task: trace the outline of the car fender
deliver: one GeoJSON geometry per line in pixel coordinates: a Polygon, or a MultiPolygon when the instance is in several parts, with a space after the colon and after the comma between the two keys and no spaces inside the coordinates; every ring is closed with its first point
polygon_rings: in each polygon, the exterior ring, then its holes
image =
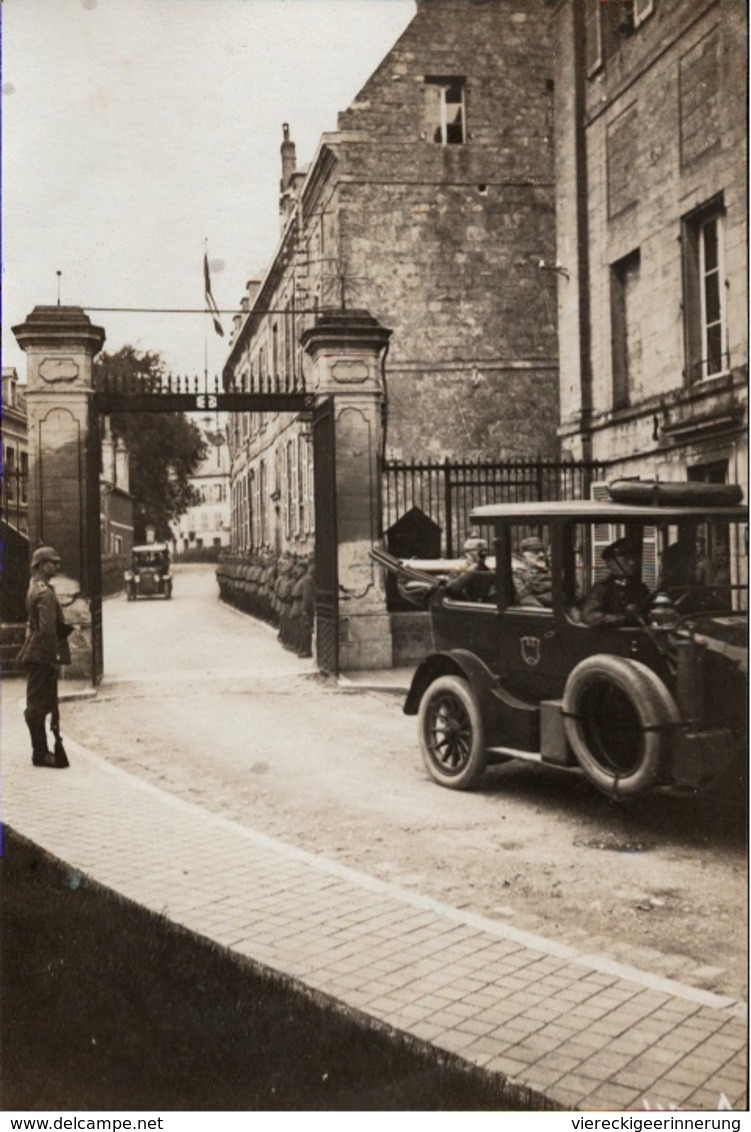
{"type": "Polygon", "coordinates": [[[450,674],[464,677],[472,687],[483,708],[491,708],[491,689],[497,685],[497,678],[487,666],[474,654],[466,650],[450,650],[445,652],[435,653],[422,662],[414,673],[411,685],[403,709],[405,714],[416,715],[423,695],[428,686],[438,677],[450,674]]]}

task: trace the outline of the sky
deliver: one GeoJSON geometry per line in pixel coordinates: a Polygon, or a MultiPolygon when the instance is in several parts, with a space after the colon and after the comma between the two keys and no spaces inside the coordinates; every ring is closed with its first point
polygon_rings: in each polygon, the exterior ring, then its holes
{"type": "Polygon", "coordinates": [[[208,249],[214,297],[220,309],[237,309],[247,279],[263,275],[281,236],[278,209],[282,123],[289,123],[299,167],[311,161],[322,133],[336,129],[338,112],[346,109],[415,14],[415,0],[2,0],[2,363],[25,375],[25,358],[10,330],[40,304],[60,303],[81,306],[106,332],[105,350],[113,353],[125,345],[161,353],[168,369],[177,374],[220,373],[226,355],[232,315],[223,315],[225,339],[218,338],[205,314],[136,314],[95,311],[107,307],[204,309],[203,254],[208,249]]]}

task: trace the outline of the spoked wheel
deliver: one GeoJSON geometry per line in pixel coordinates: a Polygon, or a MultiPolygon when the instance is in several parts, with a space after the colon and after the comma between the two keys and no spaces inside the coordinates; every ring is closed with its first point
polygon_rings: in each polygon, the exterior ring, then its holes
{"type": "Polygon", "coordinates": [[[430,774],[439,784],[454,789],[468,789],[476,783],[486,768],[487,762],[484,727],[477,699],[468,682],[460,677],[447,675],[437,679],[427,688],[421,700],[418,720],[420,744],[423,759],[430,774]]]}

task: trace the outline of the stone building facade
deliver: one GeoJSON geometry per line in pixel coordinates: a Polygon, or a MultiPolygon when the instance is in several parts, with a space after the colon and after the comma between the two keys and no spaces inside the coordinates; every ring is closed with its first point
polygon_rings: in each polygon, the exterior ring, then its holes
{"type": "Polygon", "coordinates": [[[178,560],[209,559],[216,557],[230,545],[230,501],[229,456],[225,420],[209,418],[196,422],[201,431],[207,447],[207,455],[189,481],[197,492],[200,500],[176,520],[172,530],[174,550],[178,560]]]}
{"type": "Polygon", "coordinates": [[[28,529],[28,486],[29,464],[28,425],[26,402],[15,367],[2,367],[2,471],[3,489],[2,494],[3,516],[19,532],[26,533],[28,529]]]}
{"type": "MultiPolygon", "coordinates": [[[[310,167],[297,169],[294,143],[285,125],[281,150],[281,241],[264,279],[250,282],[234,329],[223,377],[226,387],[263,390],[272,378],[295,390],[311,365],[298,343],[320,310],[365,309],[393,333],[382,371],[384,404],[382,453],[406,460],[439,456],[492,459],[557,454],[557,369],[553,168],[553,92],[549,5],[543,0],[422,0],[412,22],[339,119],[337,132],[323,134],[310,167]]],[[[234,546],[241,549],[312,551],[312,457],[308,424],[282,416],[257,414],[235,417],[230,425],[234,546]]]]}
{"type": "Polygon", "coordinates": [[[114,558],[119,568],[127,561],[133,546],[134,534],[133,500],[130,491],[129,453],[123,438],[113,436],[109,419],[105,417],[103,421],[101,444],[100,503],[100,542],[104,572],[108,575],[118,573],[116,568],[107,569],[109,560],[114,558]]]}
{"type": "Polygon", "coordinates": [[[564,449],[578,456],[610,462],[612,476],[747,483],[747,208],[746,6],[730,0],[631,0],[630,4],[582,0],[560,0],[553,12],[556,48],[556,177],[558,238],[561,437],[564,449]]]}

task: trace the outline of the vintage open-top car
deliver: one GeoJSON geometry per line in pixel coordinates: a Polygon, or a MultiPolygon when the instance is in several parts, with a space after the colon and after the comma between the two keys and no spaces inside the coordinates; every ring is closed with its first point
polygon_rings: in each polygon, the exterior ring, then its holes
{"type": "Polygon", "coordinates": [[[747,725],[748,517],[739,489],[731,485],[621,483],[611,485],[600,500],[487,505],[475,508],[470,519],[493,552],[493,580],[480,601],[453,596],[444,580],[376,551],[373,556],[400,576],[400,589],[430,609],[434,651],[417,667],[403,711],[418,715],[420,745],[426,767],[437,783],[460,790],[473,786],[489,764],[519,758],[584,773],[597,788],[613,798],[634,798],[651,792],[696,793],[709,785],[735,760],[744,759],[747,725]],[[628,624],[594,623],[589,611],[593,587],[609,573],[602,551],[624,538],[635,555],[641,599],[628,624]],[[518,595],[519,548],[532,537],[546,549],[550,576],[548,600],[531,604],[518,595]]]}
{"type": "Polygon", "coordinates": [[[127,601],[134,601],[140,596],[162,596],[166,599],[171,599],[172,592],[171,558],[167,544],[154,542],[132,547],[130,568],[124,572],[127,601]]]}

